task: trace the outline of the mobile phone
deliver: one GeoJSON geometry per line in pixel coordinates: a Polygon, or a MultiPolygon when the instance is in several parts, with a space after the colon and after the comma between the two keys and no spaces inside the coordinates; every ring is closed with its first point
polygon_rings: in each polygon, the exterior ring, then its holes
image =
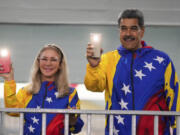
{"type": "Polygon", "coordinates": [[[10,68],[11,64],[11,61],[10,54],[7,50],[3,49],[4,50],[0,50],[0,64],[3,68],[5,70],[0,70],[0,73],[9,73],[10,71],[11,66],[10,68]]]}
{"type": "Polygon", "coordinates": [[[102,35],[99,33],[90,33],[90,43],[94,46],[93,49],[94,54],[93,57],[98,58],[101,56],[101,45],[102,35]]]}

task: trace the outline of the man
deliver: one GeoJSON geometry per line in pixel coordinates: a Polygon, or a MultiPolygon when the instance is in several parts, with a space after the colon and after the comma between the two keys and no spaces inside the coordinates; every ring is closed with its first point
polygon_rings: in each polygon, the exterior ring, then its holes
{"type": "MultiPolygon", "coordinates": [[[[102,55],[101,58],[93,58],[93,45],[89,44],[88,45],[86,54],[88,62],[86,74],[84,82],[87,89],[97,92],[105,91],[106,110],[141,110],[164,111],[180,111],[180,97],[179,93],[180,89],[178,77],[172,62],[168,55],[163,52],[146,45],[146,44],[142,39],[145,31],[143,13],[136,9],[126,9],[121,15],[118,20],[118,24],[120,31],[120,40],[122,44],[115,50],[102,55]]],[[[114,135],[131,135],[131,116],[127,115],[114,115],[114,135]]],[[[153,116],[137,116],[136,129],[137,135],[153,135],[153,116]]],[[[175,121],[174,117],[159,116],[159,135],[170,135],[170,125],[173,129],[174,134],[176,134],[175,126],[175,121]]],[[[105,133],[107,135],[109,134],[109,118],[107,117],[105,133]]]]}

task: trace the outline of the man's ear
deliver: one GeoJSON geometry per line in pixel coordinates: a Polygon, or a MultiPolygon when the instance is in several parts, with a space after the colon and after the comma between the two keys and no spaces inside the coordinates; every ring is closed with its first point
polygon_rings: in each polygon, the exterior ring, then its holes
{"type": "Polygon", "coordinates": [[[141,37],[143,38],[145,31],[145,27],[141,27],[141,37]]]}

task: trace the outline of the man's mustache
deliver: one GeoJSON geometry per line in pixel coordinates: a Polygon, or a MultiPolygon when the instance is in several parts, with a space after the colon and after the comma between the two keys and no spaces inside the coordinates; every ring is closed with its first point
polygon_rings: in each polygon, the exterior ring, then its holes
{"type": "Polygon", "coordinates": [[[136,39],[132,36],[126,36],[123,38],[126,42],[126,40],[134,40],[136,39]]]}

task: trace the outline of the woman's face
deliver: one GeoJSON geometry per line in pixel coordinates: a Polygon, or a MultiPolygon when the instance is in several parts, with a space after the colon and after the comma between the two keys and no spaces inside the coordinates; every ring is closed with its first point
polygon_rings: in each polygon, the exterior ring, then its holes
{"type": "Polygon", "coordinates": [[[41,53],[39,60],[39,64],[40,70],[42,74],[41,78],[43,82],[44,81],[55,81],[55,76],[57,72],[60,68],[60,59],[61,59],[58,53],[54,50],[50,48],[45,50],[41,53]]]}

